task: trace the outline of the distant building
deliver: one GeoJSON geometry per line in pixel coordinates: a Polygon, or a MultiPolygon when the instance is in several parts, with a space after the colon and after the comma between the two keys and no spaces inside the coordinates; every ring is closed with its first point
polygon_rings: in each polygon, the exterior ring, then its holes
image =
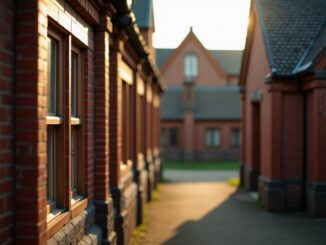
{"type": "Polygon", "coordinates": [[[258,190],[260,200],[269,211],[281,211],[307,208],[312,215],[318,217],[326,217],[326,85],[326,0],[309,1],[303,0],[278,1],[256,0],[251,3],[250,22],[242,66],[240,81],[243,105],[243,125],[244,133],[242,182],[247,190],[258,190]]]}
{"type": "Polygon", "coordinates": [[[163,150],[164,160],[185,160],[189,161],[200,160],[240,160],[241,130],[241,111],[238,81],[242,51],[208,50],[203,46],[191,29],[187,36],[177,49],[156,49],[156,60],[162,76],[167,86],[167,90],[161,101],[161,146],[163,150]]]}

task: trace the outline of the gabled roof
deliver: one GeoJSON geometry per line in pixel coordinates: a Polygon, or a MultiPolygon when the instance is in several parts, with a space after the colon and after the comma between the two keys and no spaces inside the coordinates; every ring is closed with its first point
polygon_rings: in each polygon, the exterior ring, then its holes
{"type": "Polygon", "coordinates": [[[153,9],[153,5],[152,0],[136,0],[132,7],[132,9],[136,17],[136,21],[139,28],[148,28],[153,27],[154,29],[154,22],[153,9]]]}
{"type": "Polygon", "coordinates": [[[262,30],[270,66],[274,75],[290,76],[301,70],[304,65],[313,61],[323,48],[325,48],[325,37],[326,31],[324,31],[326,19],[326,0],[254,0],[262,30]]]}
{"type": "MultiPolygon", "coordinates": [[[[199,87],[195,89],[195,97],[194,118],[197,120],[240,120],[241,116],[241,105],[239,91],[239,87],[221,87],[211,88],[199,87]]],[[[182,94],[183,92],[181,87],[176,87],[172,88],[168,88],[165,94],[163,94],[161,102],[162,103],[161,110],[161,119],[166,120],[183,120],[184,114],[183,102],[183,98],[182,94]]]]}
{"type": "MultiPolygon", "coordinates": [[[[211,57],[213,57],[215,62],[221,66],[226,73],[226,74],[231,75],[237,75],[240,73],[241,59],[243,51],[233,50],[210,50],[204,49],[207,50],[211,57]]],[[[161,68],[170,57],[176,50],[177,49],[156,49],[156,63],[159,68],[161,68]]]]}

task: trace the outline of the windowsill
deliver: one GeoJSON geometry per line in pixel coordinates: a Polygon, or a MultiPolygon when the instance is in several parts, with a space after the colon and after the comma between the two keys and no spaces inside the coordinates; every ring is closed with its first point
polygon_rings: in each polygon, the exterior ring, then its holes
{"type": "Polygon", "coordinates": [[[80,119],[76,117],[71,117],[71,125],[80,125],[81,123],[81,119],[80,119]]]}
{"type": "Polygon", "coordinates": [[[46,116],[46,124],[49,125],[58,125],[62,124],[62,118],[57,116],[46,116]]]}
{"type": "Polygon", "coordinates": [[[83,196],[79,195],[74,195],[71,200],[71,204],[72,206],[76,203],[84,198],[83,196]]]}
{"type": "Polygon", "coordinates": [[[88,199],[82,196],[79,196],[77,197],[81,199],[78,199],[78,201],[77,198],[75,199],[75,196],[73,199],[77,201],[73,202],[75,203],[72,203],[71,210],[71,218],[73,218],[80,214],[83,210],[85,210],[88,204],[88,199]]]}
{"type": "Polygon", "coordinates": [[[63,212],[63,211],[59,214],[49,222],[48,223],[47,227],[48,227],[47,231],[47,235],[48,239],[54,235],[56,233],[65,225],[69,222],[69,212],[63,212]]]}
{"type": "Polygon", "coordinates": [[[47,215],[47,220],[48,224],[50,222],[61,214],[62,214],[64,210],[62,209],[54,208],[56,209],[54,209],[49,213],[47,215]]]}
{"type": "Polygon", "coordinates": [[[206,144],[206,149],[213,150],[219,149],[222,147],[220,146],[207,146],[206,144]]]}

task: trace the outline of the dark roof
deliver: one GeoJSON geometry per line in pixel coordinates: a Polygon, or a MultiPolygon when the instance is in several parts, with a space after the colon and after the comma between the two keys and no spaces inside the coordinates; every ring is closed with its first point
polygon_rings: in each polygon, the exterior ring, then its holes
{"type": "Polygon", "coordinates": [[[320,45],[325,47],[325,42],[314,46],[316,39],[323,38],[318,35],[325,35],[325,31],[321,31],[326,21],[326,0],[255,0],[261,25],[270,65],[274,74],[281,75],[291,75],[298,71],[303,64],[313,60],[317,52],[312,51],[311,48],[320,49],[320,45]],[[309,61],[305,59],[309,57],[309,61]]]}
{"type": "Polygon", "coordinates": [[[176,49],[156,49],[156,63],[159,68],[161,68],[161,67],[173,52],[176,49]]]}
{"type": "MultiPolygon", "coordinates": [[[[208,50],[215,59],[221,66],[228,75],[237,75],[241,72],[240,71],[242,52],[244,51],[230,50],[208,50]]],[[[159,68],[162,66],[169,57],[176,49],[156,49],[156,63],[159,68]]]]}
{"type": "MultiPolygon", "coordinates": [[[[195,88],[195,95],[194,118],[197,120],[241,120],[241,105],[239,91],[239,87],[224,87],[218,88],[206,87],[195,88]]],[[[184,111],[182,100],[182,90],[181,86],[176,88],[168,88],[165,93],[162,97],[161,114],[161,118],[164,120],[178,120],[183,119],[183,115],[184,111]]]]}
{"type": "Polygon", "coordinates": [[[320,55],[325,53],[326,51],[326,22],[315,40],[316,41],[312,43],[310,51],[307,54],[307,55],[302,64],[303,66],[307,64],[312,61],[314,61],[320,57],[320,55]]]}
{"type": "Polygon", "coordinates": [[[183,115],[182,94],[182,90],[178,88],[179,89],[168,88],[162,96],[161,99],[161,108],[160,112],[161,114],[161,118],[164,119],[173,120],[171,119],[178,120],[183,119],[183,115]]]}
{"type": "Polygon", "coordinates": [[[147,28],[151,27],[152,23],[153,15],[153,11],[152,0],[136,0],[132,7],[132,9],[135,15],[137,24],[139,27],[140,28],[147,28]]]}

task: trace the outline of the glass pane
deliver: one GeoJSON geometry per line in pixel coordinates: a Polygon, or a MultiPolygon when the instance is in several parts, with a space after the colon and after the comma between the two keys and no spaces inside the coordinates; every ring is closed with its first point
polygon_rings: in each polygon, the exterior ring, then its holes
{"type": "Polygon", "coordinates": [[[174,146],[177,145],[178,139],[178,133],[177,128],[171,128],[170,131],[170,145],[174,146]]]}
{"type": "Polygon", "coordinates": [[[77,116],[78,110],[77,112],[78,99],[77,95],[78,83],[78,55],[74,52],[72,52],[71,57],[72,55],[71,74],[71,108],[72,106],[71,112],[73,116],[77,116]]]}
{"type": "Polygon", "coordinates": [[[240,146],[241,142],[241,136],[240,129],[232,129],[232,136],[231,141],[232,139],[232,145],[235,146],[240,146]]]}
{"type": "Polygon", "coordinates": [[[166,145],[166,132],[165,128],[162,128],[161,130],[161,134],[160,138],[161,140],[161,144],[162,146],[166,145]]]}
{"type": "Polygon", "coordinates": [[[217,128],[215,131],[214,129],[214,146],[220,146],[220,132],[217,128]]]}
{"type": "Polygon", "coordinates": [[[211,132],[208,128],[206,131],[206,146],[211,146],[211,132]]]}
{"type": "Polygon", "coordinates": [[[55,115],[56,113],[56,91],[57,71],[57,58],[58,46],[57,41],[51,38],[48,38],[48,73],[47,94],[47,104],[48,114],[51,115],[55,115]]]}
{"type": "Polygon", "coordinates": [[[54,129],[50,127],[47,131],[48,138],[47,143],[47,155],[48,159],[47,170],[47,196],[49,201],[53,201],[55,199],[54,194],[54,176],[55,172],[54,165],[54,129]]]}
{"type": "Polygon", "coordinates": [[[77,172],[76,155],[76,135],[75,128],[72,128],[71,131],[71,189],[74,194],[76,194],[77,184],[77,172]]]}

